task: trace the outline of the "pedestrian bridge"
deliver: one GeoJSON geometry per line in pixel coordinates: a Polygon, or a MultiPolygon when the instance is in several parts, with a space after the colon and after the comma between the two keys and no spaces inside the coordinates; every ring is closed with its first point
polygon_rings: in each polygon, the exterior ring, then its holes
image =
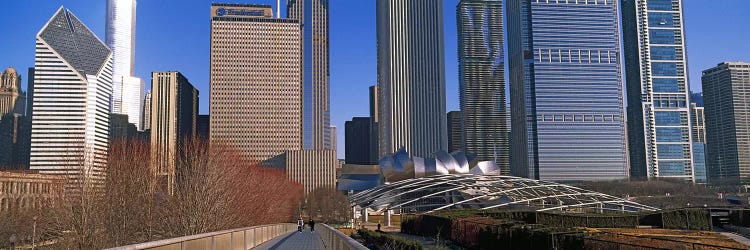
{"type": "Polygon", "coordinates": [[[176,238],[112,248],[108,250],[138,250],[142,249],[157,250],[237,250],[260,249],[290,249],[315,250],[319,249],[334,250],[363,250],[367,248],[339,231],[325,224],[316,224],[314,232],[307,229],[302,232],[298,232],[297,224],[286,223],[280,224],[259,226],[229,230],[203,234],[176,238]]]}

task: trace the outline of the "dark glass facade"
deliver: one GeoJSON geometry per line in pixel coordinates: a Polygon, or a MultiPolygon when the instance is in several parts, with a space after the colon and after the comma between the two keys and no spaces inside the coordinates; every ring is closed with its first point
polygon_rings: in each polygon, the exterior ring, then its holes
{"type": "Polygon", "coordinates": [[[370,155],[373,151],[371,148],[371,122],[369,117],[355,117],[350,121],[345,122],[345,160],[347,164],[356,164],[365,165],[372,164],[370,155]]]}
{"type": "Polygon", "coordinates": [[[625,60],[628,97],[628,128],[631,178],[641,179],[672,178],[693,180],[697,178],[693,166],[693,147],[691,135],[691,116],[689,104],[689,86],[686,71],[685,39],[682,15],[682,0],[622,0],[623,16],[623,35],[625,47],[625,60]],[[673,148],[682,148],[682,157],[677,157],[675,152],[661,150],[666,147],[673,148]]]}
{"type": "Polygon", "coordinates": [[[628,179],[626,152],[622,81],[620,60],[618,1],[566,1],[512,0],[507,2],[509,66],[510,74],[512,131],[511,138],[511,174],[519,176],[545,180],[566,181],[586,181],[628,179]]]}

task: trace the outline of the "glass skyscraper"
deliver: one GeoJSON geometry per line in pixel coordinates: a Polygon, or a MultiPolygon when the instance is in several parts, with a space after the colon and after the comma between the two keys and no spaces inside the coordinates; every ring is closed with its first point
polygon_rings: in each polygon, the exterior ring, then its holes
{"type": "Polygon", "coordinates": [[[623,93],[620,59],[618,0],[578,0],[558,1],[536,0],[507,0],[509,66],[512,126],[511,147],[511,173],[518,176],[555,181],[586,181],[624,179],[628,178],[626,154],[623,93]]]}
{"type": "Polygon", "coordinates": [[[140,78],[134,77],[135,41],[136,7],[136,0],[107,0],[107,7],[106,32],[106,42],[113,52],[113,84],[112,113],[128,115],[128,122],[134,124],[138,130],[143,130],[143,124],[141,113],[143,108],[144,84],[140,78]]]}
{"type": "Polygon", "coordinates": [[[693,166],[693,152],[691,130],[691,114],[689,104],[689,83],[687,73],[687,63],[682,5],[682,0],[623,0],[623,34],[625,46],[625,58],[628,99],[628,130],[631,170],[631,177],[643,179],[666,178],[675,178],[694,181],[695,177],[693,166]]]}
{"type": "Polygon", "coordinates": [[[330,125],[330,102],[329,75],[328,10],[329,0],[287,0],[288,18],[299,20],[302,27],[302,36],[303,40],[302,49],[303,54],[302,97],[303,104],[302,109],[302,137],[304,150],[334,150],[336,147],[331,139],[332,133],[330,125]]]}
{"type": "MultiPolygon", "coordinates": [[[[502,1],[498,0],[461,0],[457,8],[459,79],[459,89],[460,105],[462,114],[460,132],[463,143],[457,147],[450,147],[451,142],[449,138],[449,150],[460,148],[470,153],[476,153],[479,161],[494,161],[504,174],[509,172],[508,128],[506,121],[508,115],[506,111],[506,98],[504,68],[504,47],[502,1]]],[[[449,126],[449,137],[452,132],[449,126]]]]}

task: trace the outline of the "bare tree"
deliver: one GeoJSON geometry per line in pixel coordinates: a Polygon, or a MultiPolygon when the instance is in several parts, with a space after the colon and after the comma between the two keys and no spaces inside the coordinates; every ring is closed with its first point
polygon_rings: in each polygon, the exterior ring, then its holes
{"type": "Polygon", "coordinates": [[[35,215],[39,217],[37,228],[39,239],[48,239],[55,243],[54,248],[65,249],[97,249],[262,224],[267,224],[292,221],[302,196],[302,186],[289,180],[280,170],[264,168],[242,156],[230,148],[214,145],[209,148],[207,140],[189,139],[182,143],[176,165],[176,180],[173,194],[168,194],[166,187],[158,185],[157,176],[151,164],[148,143],[135,140],[123,140],[113,142],[107,159],[106,178],[81,174],[82,178],[68,185],[69,194],[57,198],[56,206],[37,211],[29,211],[28,215],[7,217],[0,214],[0,236],[7,234],[26,235],[27,226],[20,226],[28,221],[26,217],[35,215]]]}
{"type": "Polygon", "coordinates": [[[348,222],[352,217],[350,204],[347,197],[341,192],[329,187],[322,187],[312,190],[307,196],[307,213],[313,218],[325,223],[339,223],[348,222]]]}

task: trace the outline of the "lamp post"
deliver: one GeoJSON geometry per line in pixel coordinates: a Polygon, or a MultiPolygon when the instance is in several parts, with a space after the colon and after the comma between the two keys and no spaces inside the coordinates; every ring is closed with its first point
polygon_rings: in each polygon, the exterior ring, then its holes
{"type": "Polygon", "coordinates": [[[15,244],[17,239],[15,234],[12,234],[9,239],[10,245],[10,250],[15,250],[15,244]]]}
{"type": "Polygon", "coordinates": [[[36,229],[36,228],[38,216],[34,216],[33,218],[33,222],[32,239],[32,250],[36,249],[35,248],[36,229]]]}

